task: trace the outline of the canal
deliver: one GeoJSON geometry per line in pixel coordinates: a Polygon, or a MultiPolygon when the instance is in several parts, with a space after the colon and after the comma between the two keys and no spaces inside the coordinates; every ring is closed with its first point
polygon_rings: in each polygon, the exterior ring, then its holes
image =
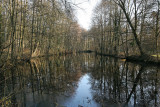
{"type": "Polygon", "coordinates": [[[23,107],[143,107],[160,106],[160,69],[156,66],[150,66],[146,65],[127,62],[125,60],[117,59],[109,57],[97,56],[94,54],[81,53],[83,54],[70,55],[62,56],[55,56],[39,58],[35,58],[30,61],[30,63],[26,62],[20,63],[10,69],[6,67],[5,72],[0,71],[0,106],[23,107]]]}

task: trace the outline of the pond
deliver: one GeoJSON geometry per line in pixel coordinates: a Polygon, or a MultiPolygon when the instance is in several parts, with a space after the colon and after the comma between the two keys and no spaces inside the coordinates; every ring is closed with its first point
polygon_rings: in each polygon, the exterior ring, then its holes
{"type": "Polygon", "coordinates": [[[97,56],[94,54],[86,54],[81,54],[61,56],[56,56],[32,59],[30,63],[27,62],[19,63],[14,67],[10,69],[6,68],[5,71],[0,71],[0,106],[25,107],[127,107],[156,106],[160,106],[160,69],[156,66],[150,66],[146,65],[127,62],[124,60],[117,59],[109,57],[97,56]]]}

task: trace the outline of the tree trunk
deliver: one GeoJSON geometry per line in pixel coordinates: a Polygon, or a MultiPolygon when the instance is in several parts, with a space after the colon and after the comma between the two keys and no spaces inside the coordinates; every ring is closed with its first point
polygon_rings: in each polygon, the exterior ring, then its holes
{"type": "MultiPolygon", "coordinates": [[[[122,3],[120,4],[119,5],[123,11],[127,20],[128,23],[131,28],[133,35],[135,39],[137,45],[140,52],[141,56],[144,55],[144,51],[142,49],[141,44],[138,38],[138,36],[136,32],[136,28],[134,27],[128,14],[125,8],[125,6],[124,2],[120,2],[122,3]]],[[[135,20],[136,22],[138,21],[136,20],[135,20]]],[[[136,19],[136,18],[135,17],[135,19],[136,19]]],[[[135,23],[135,25],[136,25],[136,24],[135,23]]]]}

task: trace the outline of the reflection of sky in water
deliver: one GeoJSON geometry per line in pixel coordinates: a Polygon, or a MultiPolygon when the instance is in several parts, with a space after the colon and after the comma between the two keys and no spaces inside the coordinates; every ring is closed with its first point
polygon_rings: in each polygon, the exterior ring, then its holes
{"type": "Polygon", "coordinates": [[[5,78],[9,78],[5,81],[1,81],[0,90],[1,97],[4,97],[1,95],[9,96],[12,92],[14,96],[11,96],[11,100],[13,104],[18,104],[13,107],[82,107],[99,107],[102,105],[106,105],[103,107],[141,107],[144,105],[151,106],[159,105],[160,98],[159,95],[160,91],[159,80],[159,68],[152,67],[146,68],[127,62],[123,63],[111,59],[95,57],[95,54],[91,57],[87,56],[66,56],[61,58],[57,57],[53,60],[53,59],[49,60],[39,59],[32,61],[30,65],[27,63],[23,66],[18,66],[15,71],[5,72],[5,78]],[[127,106],[123,106],[129,97],[131,92],[131,96],[129,102],[127,106]],[[10,78],[11,75],[13,75],[14,79],[10,78]],[[65,62],[63,60],[66,58],[65,62]],[[101,104],[97,104],[97,102],[101,104]]]}
{"type": "Polygon", "coordinates": [[[91,85],[89,83],[89,78],[90,78],[88,74],[86,74],[82,77],[81,78],[79,82],[78,87],[75,93],[75,95],[74,95],[62,104],[63,106],[72,107],[77,107],[81,105],[81,106],[86,107],[98,107],[99,105],[93,100],[90,89],[91,85]]]}

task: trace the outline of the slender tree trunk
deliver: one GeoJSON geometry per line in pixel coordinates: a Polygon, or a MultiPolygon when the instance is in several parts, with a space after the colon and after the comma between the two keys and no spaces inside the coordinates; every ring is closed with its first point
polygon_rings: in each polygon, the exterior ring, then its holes
{"type": "Polygon", "coordinates": [[[33,13],[32,18],[32,32],[31,39],[30,43],[31,41],[30,50],[30,57],[32,57],[33,47],[33,42],[34,30],[34,23],[35,11],[35,2],[33,2],[32,13],[33,13]]]}
{"type": "MultiPolygon", "coordinates": [[[[144,52],[141,46],[141,44],[140,41],[139,41],[137,33],[136,33],[136,29],[132,23],[128,13],[127,12],[125,8],[125,4],[124,4],[125,3],[120,0],[121,1],[121,4],[118,5],[121,7],[122,10],[122,9],[125,15],[125,16],[130,27],[131,27],[132,32],[141,55],[144,55],[144,52]]],[[[135,22],[137,22],[136,18],[135,18],[135,22]]],[[[135,24],[135,26],[138,26],[135,24]]],[[[136,14],[135,15],[136,15],[136,14]]],[[[136,17],[136,16],[135,16],[136,17]]]]}
{"type": "Polygon", "coordinates": [[[11,16],[10,14],[11,22],[11,44],[12,42],[11,47],[11,58],[13,61],[14,57],[14,43],[15,29],[15,24],[14,20],[15,22],[14,16],[15,18],[15,0],[12,0],[11,5],[12,6],[11,9],[11,14],[10,12],[11,16]]]}
{"type": "Polygon", "coordinates": [[[159,29],[159,5],[160,5],[159,1],[157,1],[158,5],[158,9],[156,17],[156,30],[155,34],[156,42],[156,49],[157,59],[158,61],[158,51],[159,53],[158,48],[158,43],[159,29]]]}

